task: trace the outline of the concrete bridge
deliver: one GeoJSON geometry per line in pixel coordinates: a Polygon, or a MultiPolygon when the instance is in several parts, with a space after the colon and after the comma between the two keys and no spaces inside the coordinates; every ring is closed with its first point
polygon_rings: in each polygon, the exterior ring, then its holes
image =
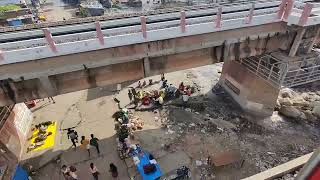
{"type": "Polygon", "coordinates": [[[244,109],[269,115],[273,110],[280,87],[284,84],[290,86],[318,80],[317,53],[311,49],[318,40],[320,17],[320,7],[317,3],[287,0],[279,1],[271,1],[259,0],[255,4],[247,3],[230,4],[226,6],[219,6],[144,16],[67,25],[38,29],[2,30],[0,37],[0,102],[1,106],[95,87],[123,83],[143,78],[148,76],[221,62],[225,61],[220,83],[244,109]]]}

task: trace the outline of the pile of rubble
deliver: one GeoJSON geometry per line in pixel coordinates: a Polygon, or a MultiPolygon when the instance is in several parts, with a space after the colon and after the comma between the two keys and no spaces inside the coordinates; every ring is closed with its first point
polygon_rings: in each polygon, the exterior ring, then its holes
{"type": "Polygon", "coordinates": [[[305,121],[315,122],[319,121],[320,115],[320,91],[312,92],[297,92],[289,88],[285,88],[280,91],[279,96],[277,102],[276,108],[279,112],[281,114],[287,117],[292,118],[298,120],[307,120],[305,121]]]}

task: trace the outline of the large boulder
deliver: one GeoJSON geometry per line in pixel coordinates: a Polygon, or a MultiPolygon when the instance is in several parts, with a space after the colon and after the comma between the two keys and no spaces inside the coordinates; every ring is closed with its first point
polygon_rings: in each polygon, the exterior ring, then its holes
{"type": "Polygon", "coordinates": [[[311,97],[308,93],[305,92],[301,94],[301,96],[304,100],[308,101],[312,98],[311,97]]]}
{"type": "Polygon", "coordinates": [[[315,108],[313,107],[320,106],[320,101],[314,101],[310,102],[310,107],[315,108]]]}
{"type": "Polygon", "coordinates": [[[300,96],[297,96],[292,99],[291,100],[293,104],[293,106],[302,106],[300,107],[304,106],[305,107],[310,105],[310,102],[309,102],[305,100],[300,96]]]}
{"type": "Polygon", "coordinates": [[[313,111],[307,110],[303,112],[306,118],[306,120],[310,121],[314,121],[317,120],[317,117],[314,116],[312,112],[313,111]]]}
{"type": "Polygon", "coordinates": [[[302,112],[301,112],[296,108],[292,106],[281,106],[280,110],[279,111],[281,114],[287,117],[294,118],[299,118],[302,114],[302,112]]]}
{"type": "Polygon", "coordinates": [[[316,95],[312,95],[308,96],[310,97],[309,100],[310,98],[310,102],[316,101],[320,101],[320,96],[319,96],[315,94],[316,95]]]}
{"type": "Polygon", "coordinates": [[[312,114],[319,118],[320,116],[320,106],[315,106],[313,109],[312,114]]]}
{"type": "Polygon", "coordinates": [[[279,93],[282,98],[291,98],[295,96],[296,96],[296,91],[295,93],[292,89],[288,88],[284,88],[280,90],[280,93],[279,93]]]}
{"type": "Polygon", "coordinates": [[[278,101],[281,106],[292,106],[293,104],[292,100],[288,97],[284,98],[279,98],[278,101]]]}

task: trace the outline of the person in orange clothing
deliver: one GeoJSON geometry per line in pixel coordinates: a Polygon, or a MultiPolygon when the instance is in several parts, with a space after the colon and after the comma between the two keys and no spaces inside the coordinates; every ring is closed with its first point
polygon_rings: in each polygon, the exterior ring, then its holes
{"type": "Polygon", "coordinates": [[[90,141],[89,140],[84,137],[86,136],[82,136],[81,139],[80,144],[81,142],[81,148],[86,149],[88,152],[89,158],[91,154],[90,149],[90,141]]]}

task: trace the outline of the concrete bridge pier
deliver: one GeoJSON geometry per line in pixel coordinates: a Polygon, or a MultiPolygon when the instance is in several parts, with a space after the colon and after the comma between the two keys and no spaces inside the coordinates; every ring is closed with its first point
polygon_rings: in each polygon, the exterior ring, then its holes
{"type": "Polygon", "coordinates": [[[271,116],[274,110],[279,92],[282,87],[291,87],[319,80],[319,73],[317,69],[318,65],[319,57],[318,53],[311,52],[314,44],[318,42],[318,38],[320,29],[319,25],[310,27],[292,27],[297,29],[294,36],[288,46],[277,52],[260,56],[253,56],[245,58],[237,57],[233,59],[229,57],[229,48],[224,49],[224,63],[222,72],[219,83],[233,98],[241,107],[245,111],[258,116],[271,116]]]}
{"type": "Polygon", "coordinates": [[[272,115],[280,89],[272,85],[265,80],[259,77],[243,65],[236,61],[228,61],[224,63],[219,83],[233,98],[240,106],[244,111],[254,115],[261,116],[268,116],[272,115]]]}

